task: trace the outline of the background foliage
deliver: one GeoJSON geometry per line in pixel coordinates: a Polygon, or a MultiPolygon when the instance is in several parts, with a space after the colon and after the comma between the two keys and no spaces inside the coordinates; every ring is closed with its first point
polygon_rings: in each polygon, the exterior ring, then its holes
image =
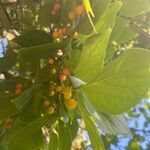
{"type": "MultiPolygon", "coordinates": [[[[25,150],[36,149],[62,149],[67,150],[71,149],[72,142],[80,126],[80,130],[84,131],[85,127],[78,123],[82,117],[83,119],[91,141],[92,148],[96,150],[106,149],[149,149],[149,143],[148,139],[149,135],[149,99],[145,100],[136,108],[132,108],[143,99],[149,97],[146,95],[150,84],[150,60],[149,43],[150,35],[149,30],[150,26],[149,16],[150,4],[149,0],[90,0],[92,1],[84,0],[63,0],[59,1],[51,0],[37,0],[33,1],[27,0],[18,0],[14,1],[4,0],[0,2],[0,15],[1,43],[6,37],[10,43],[0,61],[0,72],[5,74],[6,79],[0,82],[0,123],[1,133],[0,137],[1,143],[1,149],[19,150],[24,148],[25,150]],[[41,108],[43,97],[50,87],[49,81],[58,80],[49,71],[57,67],[58,75],[62,69],[57,66],[50,66],[46,64],[48,58],[54,56],[63,61],[63,65],[68,67],[71,73],[69,77],[71,83],[76,92],[75,97],[78,103],[78,107],[72,110],[68,110],[63,100],[59,100],[57,95],[49,98],[52,105],[57,98],[59,104],[58,109],[53,115],[49,115],[41,108]],[[84,13],[71,20],[67,15],[78,6],[78,4],[83,4],[85,7],[84,13]],[[67,34],[61,38],[55,38],[53,33],[63,27],[67,27],[69,30],[67,34]],[[21,95],[16,96],[14,91],[17,83],[21,83],[25,87],[24,91],[21,95]],[[4,128],[5,120],[11,117],[13,124],[10,130],[4,128]],[[55,3],[61,3],[61,8],[54,16],[52,11],[55,3]],[[57,55],[60,49],[63,54],[63,58],[57,55]],[[128,118],[130,131],[127,126],[126,118],[128,118]],[[72,37],[77,31],[79,36],[72,37]],[[100,132],[104,134],[101,139],[100,132]],[[125,116],[121,113],[128,112],[125,116]],[[41,118],[41,113],[45,115],[41,118]],[[143,124],[139,125],[142,120],[143,124]]],[[[87,143],[83,141],[80,145],[81,149],[89,148],[87,143]]],[[[70,83],[62,81],[61,86],[65,87],[70,83]]],[[[2,43],[2,49],[5,49],[5,44],[2,43]]]]}

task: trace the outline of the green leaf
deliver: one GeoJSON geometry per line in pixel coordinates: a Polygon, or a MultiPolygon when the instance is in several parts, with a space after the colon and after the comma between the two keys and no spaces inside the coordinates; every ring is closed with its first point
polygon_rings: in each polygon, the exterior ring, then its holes
{"type": "Polygon", "coordinates": [[[73,119],[75,120],[71,123],[64,124],[62,121],[59,121],[59,125],[58,134],[59,138],[58,143],[59,141],[59,148],[57,149],[62,150],[70,150],[71,148],[72,141],[74,140],[76,133],[77,135],[78,128],[78,124],[76,119],[73,119]]]}
{"type": "MultiPolygon", "coordinates": [[[[58,133],[51,132],[50,135],[50,139],[49,146],[48,150],[57,150],[58,148],[58,133]]],[[[55,130],[55,132],[56,132],[56,131],[55,130]]]]}
{"type": "Polygon", "coordinates": [[[149,87],[150,87],[150,52],[147,50],[135,48],[128,50],[121,55],[121,56],[117,58],[112,62],[107,65],[100,71],[92,82],[82,87],[90,101],[95,108],[100,111],[109,114],[119,114],[128,111],[137,104],[141,100],[145,97],[149,87]]]}
{"type": "Polygon", "coordinates": [[[102,141],[100,133],[97,127],[96,126],[96,125],[91,118],[89,112],[88,112],[83,100],[82,93],[77,92],[79,93],[77,93],[78,103],[79,109],[84,120],[86,127],[87,130],[90,137],[91,143],[94,150],[102,150],[106,149],[104,148],[103,141],[102,141]]]}
{"type": "MultiPolygon", "coordinates": [[[[100,0],[96,0],[91,4],[92,6],[93,12],[95,17],[93,18],[92,19],[93,23],[96,24],[96,23],[100,18],[108,7],[110,3],[110,0],[104,0],[106,1],[100,0]]],[[[82,34],[89,34],[91,33],[93,29],[90,22],[88,17],[87,16],[86,14],[84,17],[80,18],[80,21],[77,27],[77,32],[81,33],[82,34]]]]}
{"type": "Polygon", "coordinates": [[[131,40],[136,38],[138,35],[139,34],[135,32],[130,28],[129,23],[129,21],[124,19],[120,17],[117,17],[116,20],[115,24],[112,31],[109,42],[106,52],[106,56],[104,57],[106,57],[105,61],[107,64],[107,62],[112,60],[113,59],[114,59],[116,51],[118,51],[118,49],[114,46],[114,42],[116,44],[123,44],[123,43],[131,41],[131,40]]]}
{"type": "MultiPolygon", "coordinates": [[[[10,140],[8,144],[7,144],[4,142],[3,145],[8,148],[5,149],[15,150],[19,150],[20,149],[24,150],[33,149],[44,149],[45,142],[44,142],[42,130],[40,128],[38,129],[33,131],[31,135],[30,133],[29,136],[27,132],[27,136],[18,138],[15,141],[11,142],[10,140]]],[[[18,130],[20,130],[26,126],[27,125],[31,123],[32,121],[37,119],[38,117],[28,110],[25,111],[20,113],[15,120],[14,120],[12,129],[7,131],[4,137],[3,136],[3,141],[8,141],[11,137],[12,136],[14,136],[18,130]]],[[[26,132],[25,130],[24,132],[26,132]]]]}
{"type": "Polygon", "coordinates": [[[15,142],[22,139],[27,138],[32,134],[37,131],[40,130],[41,126],[42,128],[43,126],[48,124],[49,125],[54,123],[56,119],[57,115],[55,114],[53,115],[47,115],[43,117],[40,117],[36,119],[30,123],[23,127],[17,130],[15,131],[17,132],[12,133],[11,136],[8,137],[3,139],[2,144],[11,143],[15,142]]]}
{"type": "Polygon", "coordinates": [[[74,50],[74,48],[71,52],[71,58],[69,62],[69,65],[72,70],[74,70],[76,68],[81,56],[81,51],[77,49],[74,50]]]}
{"type": "Polygon", "coordinates": [[[0,121],[9,117],[16,113],[16,109],[14,104],[11,103],[11,99],[15,97],[13,94],[5,93],[4,94],[0,93],[0,121]]]}
{"type": "Polygon", "coordinates": [[[104,134],[114,135],[121,134],[126,134],[131,135],[131,133],[129,129],[128,130],[128,125],[124,115],[109,115],[96,110],[90,102],[86,95],[83,93],[82,92],[83,98],[83,100],[88,111],[96,123],[97,125],[104,134]]]}
{"type": "Polygon", "coordinates": [[[46,32],[34,29],[32,30],[30,30],[15,38],[14,41],[15,42],[21,46],[22,47],[29,47],[33,46],[40,45],[48,43],[51,43],[53,41],[51,36],[49,35],[51,34],[46,33],[46,32]]]}
{"type": "MultiPolygon", "coordinates": [[[[30,150],[39,149],[45,149],[45,144],[43,139],[43,135],[41,130],[38,130],[31,135],[27,137],[22,139],[18,139],[18,140],[8,144],[5,144],[5,147],[7,147],[7,149],[12,150],[28,150],[32,149],[30,150]]],[[[16,128],[16,130],[14,132],[18,130],[16,128]]]]}
{"type": "Polygon", "coordinates": [[[9,49],[6,54],[3,58],[0,58],[0,71],[7,71],[12,68],[12,66],[16,64],[17,60],[17,54],[12,51],[14,50],[10,49],[9,49]]]}
{"type": "MultiPolygon", "coordinates": [[[[46,5],[48,4],[41,6],[40,10],[39,8],[38,20],[39,24],[45,27],[48,27],[50,23],[51,18],[52,19],[51,13],[50,9],[51,11],[52,4],[51,4],[46,5]]],[[[51,1],[49,2],[51,3],[51,1]]]]}
{"type": "Polygon", "coordinates": [[[110,5],[105,12],[97,22],[95,26],[96,30],[98,33],[102,33],[109,28],[113,28],[115,22],[116,16],[118,12],[119,11],[122,4],[119,0],[118,2],[111,3],[110,5]]]}
{"type": "Polygon", "coordinates": [[[22,59],[30,61],[35,60],[42,58],[46,58],[50,56],[51,54],[56,52],[56,50],[63,49],[65,46],[66,48],[67,41],[63,41],[65,42],[53,43],[49,44],[45,44],[37,46],[30,47],[26,48],[22,48],[19,53],[22,59]]]}
{"type": "Polygon", "coordinates": [[[132,17],[135,16],[140,15],[138,14],[144,13],[150,10],[150,1],[148,0],[123,0],[123,5],[120,11],[123,15],[132,17]]]}
{"type": "Polygon", "coordinates": [[[23,86],[26,81],[27,83],[27,80],[23,78],[17,77],[9,77],[9,79],[5,80],[4,81],[0,83],[0,89],[2,92],[9,91],[10,93],[14,93],[15,91],[16,85],[17,83],[21,83],[23,86]]]}
{"type": "Polygon", "coordinates": [[[122,18],[118,17],[117,16],[116,22],[111,35],[110,38],[111,41],[114,41],[118,43],[119,44],[121,44],[127,42],[132,39],[136,37],[137,35],[137,33],[136,33],[130,28],[129,23],[128,21],[122,18]]]}
{"type": "Polygon", "coordinates": [[[11,100],[11,102],[15,104],[17,110],[21,110],[28,105],[29,105],[32,97],[35,86],[33,86],[23,92],[20,96],[15,99],[11,100]]]}
{"type": "Polygon", "coordinates": [[[88,38],[84,44],[82,52],[77,68],[76,67],[75,72],[82,80],[87,82],[91,80],[96,73],[103,67],[105,52],[105,51],[107,47],[107,42],[108,42],[111,31],[109,28],[104,34],[100,35],[101,34],[94,35],[88,38]]]}

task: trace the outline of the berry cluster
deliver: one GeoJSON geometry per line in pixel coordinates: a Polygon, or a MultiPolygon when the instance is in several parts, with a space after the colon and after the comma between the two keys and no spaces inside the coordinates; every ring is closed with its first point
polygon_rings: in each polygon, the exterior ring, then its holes
{"type": "MultiPolygon", "coordinates": [[[[72,24],[73,22],[75,23],[81,15],[82,16],[85,12],[85,8],[83,4],[77,4],[77,5],[73,10],[69,11],[67,15],[68,17],[68,25],[70,26],[65,25],[61,26],[63,25],[56,27],[58,28],[54,28],[54,31],[52,33],[52,37],[55,39],[59,39],[67,37],[70,33],[71,32],[70,23],[72,24]]],[[[56,0],[56,1],[53,6],[51,11],[51,15],[54,16],[58,14],[61,10],[61,0],[56,0]]],[[[76,37],[77,34],[75,34],[77,33],[73,34],[73,37],[76,37]]]]}
{"type": "Polygon", "coordinates": [[[68,67],[64,66],[65,65],[61,63],[63,62],[58,59],[51,57],[47,61],[50,68],[50,76],[52,76],[53,77],[49,80],[50,84],[48,88],[47,94],[44,95],[43,106],[47,113],[48,114],[53,114],[56,110],[57,112],[59,98],[65,106],[67,110],[71,110],[76,108],[77,104],[77,102],[74,97],[75,97],[75,93],[74,95],[72,84],[71,86],[69,75],[70,77],[70,69],[69,71],[68,67]]]}

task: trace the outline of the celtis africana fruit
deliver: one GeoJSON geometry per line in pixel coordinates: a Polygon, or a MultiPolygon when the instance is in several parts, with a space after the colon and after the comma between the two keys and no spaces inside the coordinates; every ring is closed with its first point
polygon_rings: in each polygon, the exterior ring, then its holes
{"type": "Polygon", "coordinates": [[[63,67],[62,73],[67,76],[68,76],[70,72],[69,73],[69,69],[65,67],[64,69],[63,67]]]}
{"type": "Polygon", "coordinates": [[[43,105],[44,107],[48,107],[50,103],[49,100],[44,100],[43,105]]]}
{"type": "Polygon", "coordinates": [[[50,105],[47,109],[47,113],[50,115],[54,113],[55,109],[51,106],[50,105]]]}
{"type": "Polygon", "coordinates": [[[79,16],[83,14],[85,12],[85,8],[84,5],[81,4],[77,6],[76,9],[77,15],[79,15],[79,16]]]}
{"type": "Polygon", "coordinates": [[[74,99],[69,99],[67,102],[67,107],[70,109],[75,109],[77,106],[77,101],[74,99]]]}

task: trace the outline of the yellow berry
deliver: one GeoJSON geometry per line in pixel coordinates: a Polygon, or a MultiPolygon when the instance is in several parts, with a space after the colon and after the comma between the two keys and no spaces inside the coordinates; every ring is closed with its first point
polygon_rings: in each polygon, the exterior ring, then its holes
{"type": "Polygon", "coordinates": [[[74,99],[70,99],[66,102],[68,103],[66,104],[69,109],[75,109],[77,106],[77,101],[74,99]]]}
{"type": "Polygon", "coordinates": [[[52,74],[56,74],[56,72],[57,72],[55,68],[54,67],[51,71],[52,74]]]}
{"type": "Polygon", "coordinates": [[[72,93],[72,88],[70,87],[64,87],[62,93],[65,94],[72,93]]]}
{"type": "Polygon", "coordinates": [[[50,115],[54,113],[55,109],[51,106],[50,105],[47,109],[47,113],[50,115]]]}
{"type": "Polygon", "coordinates": [[[68,94],[64,94],[64,98],[66,99],[70,99],[72,97],[72,93],[66,93],[68,94]]]}
{"type": "Polygon", "coordinates": [[[72,88],[70,87],[65,87],[62,92],[64,96],[65,99],[70,99],[72,96],[72,88]]]}
{"type": "Polygon", "coordinates": [[[78,35],[78,32],[74,32],[73,36],[71,37],[75,39],[78,35]]]}
{"type": "Polygon", "coordinates": [[[54,96],[55,94],[55,92],[54,91],[50,91],[49,96],[54,96]]]}
{"type": "Polygon", "coordinates": [[[44,108],[45,107],[48,107],[50,103],[48,100],[45,100],[43,103],[44,108]]]}

